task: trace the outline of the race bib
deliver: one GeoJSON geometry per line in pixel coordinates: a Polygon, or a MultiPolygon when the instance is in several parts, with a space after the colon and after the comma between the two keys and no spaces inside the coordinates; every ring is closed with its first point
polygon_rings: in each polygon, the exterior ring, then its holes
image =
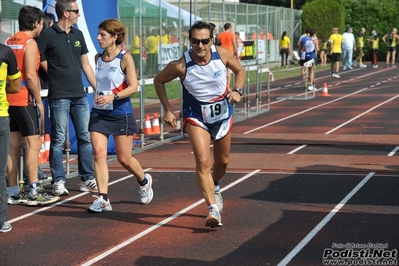
{"type": "Polygon", "coordinates": [[[101,106],[95,103],[96,98],[103,95],[110,95],[114,93],[111,91],[96,91],[95,94],[95,98],[93,100],[93,108],[104,110],[113,110],[113,101],[112,101],[109,103],[101,106]]]}
{"type": "Polygon", "coordinates": [[[228,104],[226,99],[223,100],[218,102],[201,105],[202,115],[204,123],[207,123],[212,124],[221,120],[228,118],[228,104]]]}

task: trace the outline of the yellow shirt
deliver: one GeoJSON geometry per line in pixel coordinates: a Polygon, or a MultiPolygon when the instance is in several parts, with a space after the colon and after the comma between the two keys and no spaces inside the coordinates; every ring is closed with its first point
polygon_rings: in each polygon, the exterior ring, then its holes
{"type": "Polygon", "coordinates": [[[8,111],[9,105],[7,98],[6,91],[6,86],[7,78],[10,80],[14,80],[21,77],[21,73],[18,68],[17,62],[14,54],[11,48],[7,47],[0,43],[0,117],[9,117],[8,111]]]}
{"type": "Polygon", "coordinates": [[[342,53],[342,47],[343,37],[342,35],[337,33],[338,34],[332,34],[329,39],[329,41],[331,44],[332,53],[342,53]]]}
{"type": "Polygon", "coordinates": [[[140,54],[140,40],[139,36],[135,35],[137,36],[134,36],[134,38],[131,48],[131,53],[134,54],[140,54]]]}
{"type": "Polygon", "coordinates": [[[158,52],[159,36],[158,36],[151,35],[147,37],[145,41],[145,46],[147,50],[147,53],[156,53],[158,52]]]}
{"type": "Polygon", "coordinates": [[[287,36],[284,36],[282,41],[281,37],[280,39],[279,37],[279,44],[281,48],[285,49],[289,48],[290,40],[291,39],[287,36]]]}

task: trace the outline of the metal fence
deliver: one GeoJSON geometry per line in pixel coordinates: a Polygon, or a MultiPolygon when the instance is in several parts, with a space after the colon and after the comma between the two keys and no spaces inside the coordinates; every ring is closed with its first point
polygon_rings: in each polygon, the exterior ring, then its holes
{"type": "MultiPolygon", "coordinates": [[[[145,149],[147,144],[153,144],[183,137],[182,129],[172,132],[160,121],[161,134],[149,136],[144,135],[146,115],[156,113],[162,118],[163,111],[159,103],[154,111],[153,105],[149,108],[148,102],[156,101],[152,79],[166,64],[181,57],[184,51],[188,48],[187,35],[188,27],[198,20],[213,22],[216,26],[216,33],[223,31],[223,25],[228,22],[232,24],[233,31],[239,33],[242,40],[253,42],[253,57],[241,62],[246,69],[249,77],[251,73],[256,76],[255,80],[248,79],[245,92],[244,99],[251,99],[251,91],[256,91],[255,107],[251,108],[247,101],[242,107],[242,118],[267,110],[268,106],[262,109],[260,105],[268,102],[268,95],[269,75],[258,75],[267,72],[269,67],[280,62],[278,40],[284,30],[291,39],[292,48],[297,49],[296,44],[301,34],[301,11],[288,8],[220,1],[181,0],[173,2],[167,2],[163,0],[116,0],[119,18],[127,28],[128,34],[125,45],[132,54],[136,65],[139,82],[139,93],[133,97],[133,102],[140,108],[136,116],[140,122],[141,136],[141,144],[139,149],[145,149]],[[134,47],[134,43],[139,43],[138,47],[134,47]]],[[[4,40],[18,30],[18,11],[23,6],[11,0],[0,0],[2,9],[2,17],[0,35],[0,40],[3,44],[4,40]]],[[[177,99],[181,99],[181,89],[178,83],[174,87],[177,99]]],[[[25,0],[24,4],[31,4],[29,0],[25,0]]]]}

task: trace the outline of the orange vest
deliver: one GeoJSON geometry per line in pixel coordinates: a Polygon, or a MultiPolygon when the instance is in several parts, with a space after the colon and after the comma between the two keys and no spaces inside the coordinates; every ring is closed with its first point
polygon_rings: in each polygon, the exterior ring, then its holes
{"type": "MultiPolygon", "coordinates": [[[[29,92],[27,85],[26,76],[25,77],[24,58],[25,48],[30,41],[34,41],[35,40],[23,32],[17,32],[16,34],[8,38],[5,43],[8,46],[12,49],[16,57],[18,66],[21,72],[21,77],[22,85],[21,92],[12,94],[7,94],[7,99],[10,106],[27,106],[29,102],[32,102],[32,96],[29,92]]],[[[37,51],[37,61],[36,72],[40,65],[40,53],[38,48],[37,51]]]]}

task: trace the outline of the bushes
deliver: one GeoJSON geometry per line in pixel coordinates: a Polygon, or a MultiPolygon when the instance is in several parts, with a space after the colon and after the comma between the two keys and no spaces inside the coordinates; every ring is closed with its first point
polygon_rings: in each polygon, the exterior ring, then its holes
{"type": "MultiPolygon", "coordinates": [[[[387,47],[382,41],[383,35],[391,32],[393,27],[399,27],[399,18],[398,14],[399,6],[399,1],[385,0],[315,0],[307,3],[303,6],[302,21],[302,27],[303,31],[307,26],[314,27],[317,31],[318,36],[325,35],[330,36],[332,27],[338,27],[341,34],[347,26],[351,26],[356,37],[361,27],[366,28],[365,39],[371,36],[371,30],[375,28],[380,38],[378,56],[378,61],[385,61],[387,47]]],[[[366,60],[370,61],[370,53],[371,47],[370,43],[365,42],[364,52],[366,60]]]]}

